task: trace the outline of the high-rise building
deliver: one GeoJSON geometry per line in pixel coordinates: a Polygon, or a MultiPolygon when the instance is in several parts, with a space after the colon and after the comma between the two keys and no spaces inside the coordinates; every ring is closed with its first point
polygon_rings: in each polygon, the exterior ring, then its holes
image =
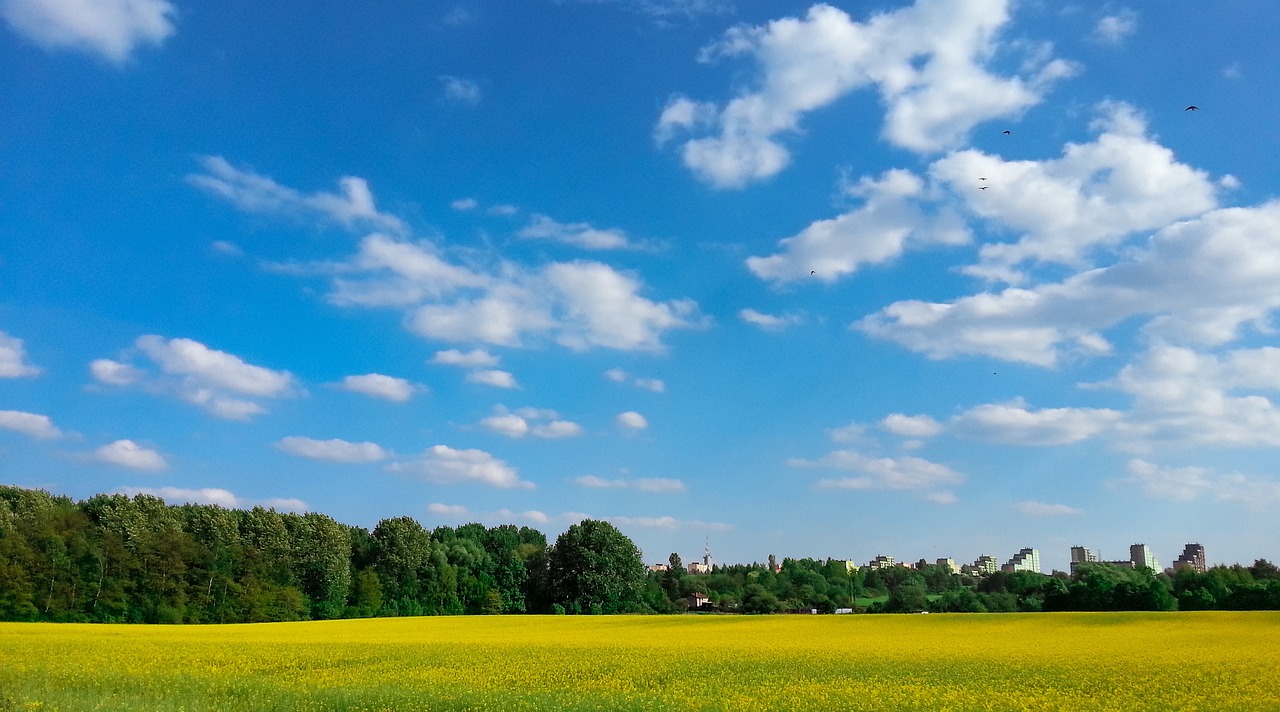
{"type": "Polygon", "coordinates": [[[1088,548],[1080,546],[1071,546],[1070,573],[1074,575],[1079,564],[1084,563],[1093,563],[1098,561],[1097,555],[1088,548]]]}
{"type": "Polygon", "coordinates": [[[947,557],[945,558],[939,558],[935,561],[937,566],[944,569],[953,574],[959,573],[960,571],[953,558],[947,557]]]}
{"type": "Polygon", "coordinates": [[[1038,550],[1031,548],[1023,548],[1008,562],[1002,567],[1004,571],[1010,572],[1021,571],[1033,571],[1040,574],[1040,560],[1038,550]]]}
{"type": "Polygon", "coordinates": [[[1130,546],[1130,560],[1135,568],[1148,568],[1156,572],[1162,571],[1159,564],[1147,545],[1143,544],[1134,544],[1130,546]]]}
{"type": "Polygon", "coordinates": [[[1201,573],[1206,572],[1206,568],[1205,550],[1203,546],[1197,543],[1188,543],[1181,554],[1174,562],[1173,567],[1175,570],[1182,567],[1190,567],[1194,570],[1201,573]]]}
{"type": "Polygon", "coordinates": [[[886,555],[879,555],[868,563],[868,568],[873,570],[890,568],[895,565],[894,557],[886,555]]]}
{"type": "Polygon", "coordinates": [[[984,555],[979,556],[974,562],[971,567],[972,571],[978,574],[987,575],[995,573],[999,570],[999,564],[997,559],[993,555],[984,555]]]}

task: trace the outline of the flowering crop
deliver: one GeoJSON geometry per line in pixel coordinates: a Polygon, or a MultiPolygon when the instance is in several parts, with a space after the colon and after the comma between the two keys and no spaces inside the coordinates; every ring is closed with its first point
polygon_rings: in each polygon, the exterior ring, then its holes
{"type": "Polygon", "coordinates": [[[1208,612],[1167,614],[1107,613],[892,616],[436,617],[216,626],[0,624],[0,709],[336,709],[367,710],[440,709],[728,709],[732,710],[867,709],[1039,710],[1043,709],[1186,710],[1280,709],[1280,673],[1273,658],[1280,614],[1208,612]]]}

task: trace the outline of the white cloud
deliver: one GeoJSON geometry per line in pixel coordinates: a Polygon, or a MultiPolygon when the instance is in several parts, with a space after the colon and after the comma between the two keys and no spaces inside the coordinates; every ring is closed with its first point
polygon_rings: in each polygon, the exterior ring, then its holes
{"type": "Polygon", "coordinates": [[[444,445],[435,445],[426,451],[420,459],[396,463],[387,467],[391,471],[417,475],[429,482],[440,484],[478,483],[501,488],[533,488],[534,484],[519,478],[517,470],[489,453],[476,449],[454,449],[444,445]]]}
{"type": "Polygon", "coordinates": [[[654,302],[639,296],[642,286],[639,281],[600,263],[579,261],[570,263],[554,263],[544,270],[545,278],[557,293],[561,314],[557,342],[579,352],[596,346],[620,350],[662,350],[661,334],[668,329],[695,326],[689,319],[697,309],[691,300],[677,300],[664,303],[654,302]]]}
{"type": "Polygon", "coordinates": [[[733,525],[717,522],[709,522],[701,520],[682,520],[669,515],[665,516],[615,516],[606,518],[612,523],[621,527],[631,526],[645,528],[653,528],[673,530],[687,529],[713,531],[730,531],[734,529],[733,525]]]}
{"type": "Polygon", "coordinates": [[[1273,480],[1236,473],[1221,473],[1209,468],[1195,467],[1166,467],[1139,459],[1132,459],[1128,465],[1129,477],[1121,480],[1119,484],[1137,485],[1145,495],[1152,498],[1180,501],[1191,501],[1206,497],[1220,501],[1242,504],[1251,509],[1261,509],[1280,505],[1280,482],[1273,480]]]}
{"type": "Polygon", "coordinates": [[[218,156],[202,156],[198,160],[206,173],[187,175],[189,183],[226,200],[245,212],[282,215],[298,219],[319,219],[337,223],[347,229],[375,229],[397,234],[407,234],[408,226],[397,217],[378,211],[367,182],[363,178],[347,176],[339,180],[340,194],[321,192],[306,194],[282,185],[263,175],[235,168],[225,158],[218,156]]]}
{"type": "Polygon", "coordinates": [[[40,374],[42,369],[31,365],[27,362],[23,340],[9,335],[0,330],[0,378],[13,378],[33,376],[40,374]]]}
{"type": "Polygon", "coordinates": [[[298,436],[290,436],[281,439],[275,444],[279,449],[289,454],[315,460],[339,463],[350,463],[355,464],[377,462],[387,458],[388,454],[382,447],[372,442],[351,442],[339,439],[319,440],[298,436]]]}
{"type": "Polygon", "coordinates": [[[544,215],[536,214],[531,217],[529,224],[517,232],[517,236],[528,239],[546,239],[591,250],[625,249],[631,246],[626,233],[617,229],[597,229],[586,223],[562,224],[544,215]]]}
{"type": "Polygon", "coordinates": [[[948,303],[898,301],[856,323],[854,328],[939,359],[966,353],[1045,366],[1056,366],[1064,352],[1091,355],[1110,353],[1110,346],[1099,332],[1136,317],[1149,318],[1142,329],[1146,335],[1169,343],[1219,345],[1238,339],[1243,325],[1266,329],[1268,315],[1280,305],[1280,200],[1254,207],[1220,209],[1158,230],[1141,249],[1130,250],[1117,264],[1081,272],[1056,283],[977,294],[948,303]]]}
{"type": "Polygon", "coordinates": [[[125,468],[144,471],[159,471],[167,468],[168,464],[160,453],[152,449],[143,447],[131,440],[122,439],[100,447],[93,452],[93,459],[100,462],[125,468]]]}
{"type": "Polygon", "coordinates": [[[815,486],[821,489],[884,490],[920,490],[932,496],[934,500],[943,503],[954,501],[954,495],[938,488],[961,484],[964,480],[964,476],[944,465],[919,458],[909,456],[897,458],[871,458],[852,450],[836,450],[817,460],[791,459],[788,464],[795,467],[835,469],[857,472],[857,476],[819,480],[815,486]]]}
{"type": "Polygon", "coordinates": [[[117,65],[123,65],[135,49],[142,46],[158,46],[175,32],[173,17],[177,12],[168,0],[1,0],[0,14],[15,31],[46,50],[71,49],[96,54],[117,65]]]}
{"type": "Polygon", "coordinates": [[[765,313],[749,308],[739,310],[738,316],[743,321],[756,326],[767,331],[780,331],[790,326],[802,323],[803,318],[793,314],[779,316],[765,313]]]}
{"type": "Polygon", "coordinates": [[[557,439],[581,435],[583,431],[582,427],[576,423],[560,419],[555,411],[530,408],[524,408],[514,413],[507,411],[503,406],[497,406],[495,415],[480,420],[480,425],[493,432],[514,438],[520,438],[526,435],[547,439],[557,439]]]}
{"type": "Polygon", "coordinates": [[[827,430],[827,434],[833,442],[844,443],[854,443],[862,441],[864,438],[866,430],[865,426],[856,422],[850,424],[827,430]]]}
{"type": "Polygon", "coordinates": [[[233,257],[240,257],[244,255],[243,249],[236,244],[232,242],[224,240],[216,240],[211,243],[211,247],[215,252],[233,257]]]}
{"type": "Polygon", "coordinates": [[[665,392],[665,382],[659,379],[653,378],[635,378],[634,385],[639,388],[657,393],[665,392]]]}
{"type": "Polygon", "coordinates": [[[470,513],[468,509],[465,505],[452,505],[440,503],[430,503],[427,507],[428,511],[435,514],[459,517],[466,516],[470,513]]]}
{"type": "Polygon", "coordinates": [[[430,363],[473,368],[494,366],[498,365],[500,359],[483,350],[478,349],[467,352],[463,352],[455,349],[451,349],[437,352],[430,363]]]}
{"type": "Polygon", "coordinates": [[[913,438],[929,438],[943,431],[943,426],[932,418],[925,415],[911,416],[895,413],[884,418],[880,424],[882,429],[899,436],[913,438]]]}
{"type": "Polygon", "coordinates": [[[623,429],[629,431],[638,431],[648,428],[648,422],[646,418],[639,413],[632,411],[627,411],[617,415],[615,419],[618,426],[623,429]]]}
{"type": "Polygon", "coordinates": [[[1028,409],[1021,400],[1003,404],[986,404],[974,407],[951,419],[947,424],[948,430],[957,435],[983,441],[1019,445],[1061,445],[1079,442],[1109,430],[1122,420],[1123,414],[1116,410],[1088,408],[1050,408],[1035,410],[1028,409]]]}
{"type": "Polygon", "coordinates": [[[1062,504],[1052,504],[1029,500],[1020,502],[1016,505],[1016,509],[1023,514],[1029,516],[1038,517],[1061,516],[1083,514],[1084,510],[1072,507],[1062,504]]]}
{"type": "Polygon", "coordinates": [[[373,373],[373,374],[346,376],[342,382],[342,389],[396,402],[407,402],[413,394],[422,389],[405,379],[373,373]]]}
{"type": "Polygon", "coordinates": [[[932,164],[929,174],[959,196],[971,214],[1019,237],[1015,243],[995,242],[982,246],[980,263],[966,270],[978,276],[1016,281],[1026,278],[1013,270],[1026,261],[1084,267],[1097,249],[1114,247],[1131,234],[1163,227],[1178,219],[1198,215],[1217,206],[1216,187],[1207,174],[1177,161],[1173,152],[1147,136],[1146,120],[1133,107],[1122,102],[1103,101],[1096,108],[1098,115],[1091,127],[1100,133],[1091,143],[1067,143],[1060,158],[1038,161],[1008,160],[973,149],[956,152],[932,164]],[[979,177],[988,179],[981,184],[990,190],[976,190],[979,177]]]}
{"type": "Polygon", "coordinates": [[[729,14],[733,12],[734,6],[731,0],[578,0],[590,4],[615,4],[630,11],[651,17],[657,20],[668,21],[672,18],[691,18],[704,14],[729,14]]]}
{"type": "Polygon", "coordinates": [[[441,84],[444,99],[451,102],[475,106],[479,104],[483,97],[483,93],[479,85],[475,81],[448,75],[442,75],[438,77],[441,84]]]}
{"type": "Polygon", "coordinates": [[[1188,348],[1157,344],[1125,366],[1114,379],[1097,385],[1122,391],[1134,397],[1134,407],[1119,435],[1121,444],[1133,450],[1148,450],[1157,445],[1166,448],[1173,446],[1280,447],[1280,407],[1262,392],[1280,393],[1280,347],[1232,350],[1218,355],[1200,353],[1188,348]]]}
{"type": "Polygon", "coordinates": [[[183,400],[203,408],[217,417],[235,420],[247,420],[266,411],[258,402],[240,397],[275,398],[291,396],[302,391],[293,375],[286,371],[277,371],[246,363],[237,356],[210,348],[199,342],[183,338],[167,339],[154,335],[144,335],[136,340],[135,347],[155,363],[167,378],[151,375],[129,364],[107,359],[96,359],[90,365],[91,374],[100,382],[115,385],[139,385],[153,391],[174,393],[183,400]]]}
{"type": "Polygon", "coordinates": [[[531,433],[536,437],[547,439],[557,439],[580,436],[583,432],[582,426],[571,421],[561,420],[554,420],[550,422],[537,424],[532,428],[531,433]]]}
{"type": "Polygon", "coordinates": [[[604,375],[608,380],[619,383],[625,382],[629,377],[626,371],[620,368],[614,368],[605,372],[604,375]]]}
{"type": "Polygon", "coordinates": [[[1134,33],[1137,28],[1137,13],[1127,8],[1123,8],[1118,13],[1102,17],[1094,28],[1094,39],[1105,44],[1118,45],[1126,38],[1134,33]]]}
{"type": "Polygon", "coordinates": [[[576,478],[574,482],[583,487],[598,489],[630,489],[653,493],[683,492],[687,490],[687,485],[679,479],[667,478],[603,479],[590,474],[576,478]]]}
{"type": "Polygon", "coordinates": [[[450,207],[454,210],[459,211],[470,211],[476,209],[479,204],[477,200],[473,198],[468,197],[464,198],[456,199],[450,203],[450,207]]]}
{"type": "Polygon", "coordinates": [[[499,204],[491,207],[486,211],[489,215],[508,217],[516,215],[520,212],[519,208],[513,205],[505,204],[499,204]]]}
{"type": "Polygon", "coordinates": [[[470,383],[476,383],[501,388],[513,389],[519,387],[514,375],[506,371],[500,370],[475,370],[468,373],[465,380],[470,383]]]}
{"type": "Polygon", "coordinates": [[[158,497],[170,503],[181,502],[195,504],[216,505],[229,509],[244,509],[258,506],[289,511],[305,511],[310,508],[303,500],[291,498],[273,498],[261,500],[242,499],[226,489],[214,488],[187,489],[166,486],[158,488],[132,487],[121,487],[116,492],[130,496],[142,494],[158,497]]]}
{"type": "Polygon", "coordinates": [[[0,429],[6,429],[40,439],[56,439],[62,437],[62,431],[54,425],[48,416],[19,411],[5,410],[0,410],[0,429]]]}
{"type": "Polygon", "coordinates": [[[998,32],[1009,20],[1005,0],[919,0],[912,6],[876,15],[861,24],[831,5],[814,4],[803,18],[782,18],[757,27],[741,26],[729,30],[721,41],[703,50],[701,60],[747,55],[760,67],[755,89],[741,93],[722,107],[677,96],[668,103],[654,131],[660,142],[681,132],[711,129],[716,134],[690,139],[681,146],[682,159],[701,179],[719,187],[736,187],[777,174],[790,161],[790,153],[777,138],[799,132],[802,115],[826,106],[859,88],[875,86],[887,108],[884,137],[895,145],[919,152],[935,152],[960,145],[974,125],[997,118],[1014,118],[1039,101],[1044,87],[1074,70],[1062,60],[1029,59],[1029,77],[999,77],[983,67],[1005,46],[997,41],[998,32]]]}
{"type": "Polygon", "coordinates": [[[834,218],[815,221],[797,235],[779,241],[781,252],[765,257],[753,256],[746,260],[747,267],[759,278],[780,282],[816,278],[829,282],[869,264],[881,264],[895,259],[909,248],[933,244],[964,244],[971,237],[957,215],[945,208],[933,215],[926,214],[919,199],[925,191],[925,185],[919,177],[905,170],[895,169],[886,172],[878,180],[865,177],[848,190],[850,195],[863,199],[863,206],[834,218]]]}

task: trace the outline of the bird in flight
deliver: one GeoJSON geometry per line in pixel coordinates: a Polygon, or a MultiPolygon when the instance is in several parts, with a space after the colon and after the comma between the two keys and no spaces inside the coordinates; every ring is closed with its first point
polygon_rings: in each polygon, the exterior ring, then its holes
{"type": "Polygon", "coordinates": [[[982,186],[978,188],[980,189],[978,190],[987,190],[989,186],[982,186]]]}
{"type": "Polygon", "coordinates": [[[1012,132],[1009,130],[1005,130],[1001,132],[1004,135],[1011,135],[1012,132]]]}
{"type": "Polygon", "coordinates": [[[979,180],[982,181],[987,181],[987,178],[985,177],[980,177],[979,180]]]}
{"type": "Polygon", "coordinates": [[[1183,110],[1186,111],[1198,111],[1200,107],[1193,105],[1189,105],[1183,110]]]}

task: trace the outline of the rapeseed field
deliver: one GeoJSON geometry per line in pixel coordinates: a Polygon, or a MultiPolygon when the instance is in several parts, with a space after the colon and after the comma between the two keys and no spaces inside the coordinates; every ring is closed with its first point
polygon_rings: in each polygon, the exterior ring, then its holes
{"type": "Polygon", "coordinates": [[[0,624],[0,710],[448,710],[1073,710],[1280,710],[1279,612],[1207,612],[830,616],[474,617],[401,618],[219,626],[0,624]]]}

